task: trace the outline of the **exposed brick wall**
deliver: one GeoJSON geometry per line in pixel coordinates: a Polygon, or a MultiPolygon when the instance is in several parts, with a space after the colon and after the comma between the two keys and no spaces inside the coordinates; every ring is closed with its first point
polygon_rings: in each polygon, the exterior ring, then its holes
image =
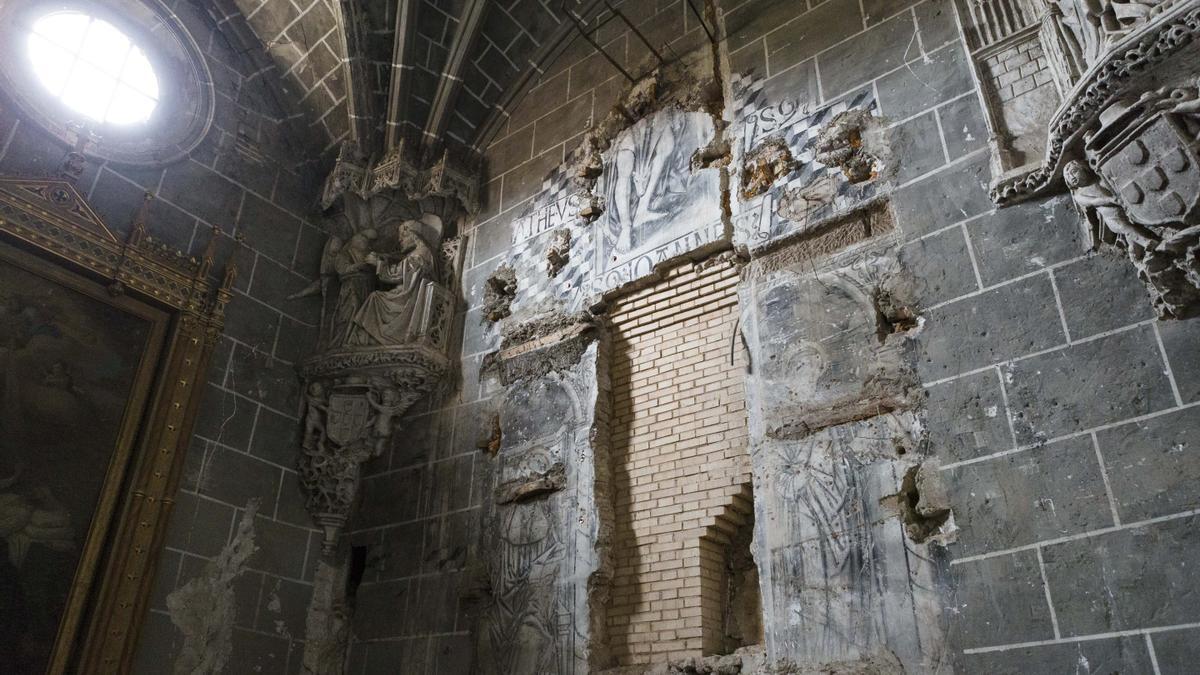
{"type": "Polygon", "coordinates": [[[616,302],[609,313],[614,327],[612,379],[614,408],[612,432],[615,509],[614,580],[608,621],[613,652],[620,665],[643,664],[720,649],[721,595],[702,582],[709,548],[700,544],[750,478],[741,348],[731,350],[738,314],[736,288],[739,269],[730,261],[720,260],[708,265],[686,265],[669,272],[663,280],[616,302]]]}
{"type": "Polygon", "coordinates": [[[986,58],[985,67],[992,79],[992,84],[1001,102],[1007,102],[1044,85],[1054,86],[1046,55],[1037,39],[1034,35],[1030,39],[1012,45],[986,58]]]}

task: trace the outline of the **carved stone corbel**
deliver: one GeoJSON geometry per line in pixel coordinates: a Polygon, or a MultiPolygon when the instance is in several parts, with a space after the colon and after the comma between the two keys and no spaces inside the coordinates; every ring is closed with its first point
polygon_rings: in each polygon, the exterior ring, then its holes
{"type": "Polygon", "coordinates": [[[1058,0],[1047,18],[1056,22],[1055,61],[1083,71],[1049,124],[1045,155],[1041,168],[1024,176],[1000,181],[992,191],[993,201],[1003,206],[1068,187],[1080,213],[1088,223],[1093,247],[1112,246],[1125,250],[1148,289],[1160,318],[1185,318],[1200,315],[1200,62],[1193,47],[1200,34],[1200,0],[1164,0],[1145,12],[1130,10],[1132,2],[1107,2],[1097,7],[1079,0],[1058,0]]]}
{"type": "Polygon", "coordinates": [[[304,422],[299,469],[309,512],[324,531],[324,550],[332,555],[358,495],[361,465],[387,450],[397,420],[447,376],[461,246],[443,240],[443,219],[429,212],[414,218],[421,208],[398,191],[385,191],[366,199],[352,192],[342,195],[341,236],[332,236],[326,247],[319,280],[296,296],[319,295],[323,303],[318,353],[304,362],[300,372],[305,385],[304,422]]]}

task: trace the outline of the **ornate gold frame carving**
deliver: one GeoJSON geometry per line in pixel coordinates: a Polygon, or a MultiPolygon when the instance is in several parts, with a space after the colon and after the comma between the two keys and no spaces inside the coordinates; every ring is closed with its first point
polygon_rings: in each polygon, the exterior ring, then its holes
{"type": "Polygon", "coordinates": [[[154,576],[198,406],[208,360],[223,327],[224,311],[237,270],[230,262],[220,280],[212,279],[217,237],[215,232],[202,256],[194,259],[156,242],[146,234],[143,209],[126,241],[119,241],[69,182],[56,179],[0,177],[0,242],[13,250],[6,257],[36,268],[38,274],[79,287],[107,288],[111,303],[155,320],[163,337],[148,376],[141,381],[131,400],[142,407],[138,427],[123,430],[117,463],[124,457],[124,465],[110,473],[101,499],[111,501],[111,519],[96,528],[81,562],[51,659],[49,672],[129,673],[141,622],[146,612],[154,576]]]}

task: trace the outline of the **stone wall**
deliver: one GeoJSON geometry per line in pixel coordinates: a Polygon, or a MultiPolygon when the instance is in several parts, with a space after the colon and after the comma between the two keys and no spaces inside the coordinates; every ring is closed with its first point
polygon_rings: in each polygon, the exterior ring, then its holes
{"type": "MultiPolygon", "coordinates": [[[[656,44],[669,40],[687,75],[665,67],[651,101],[581,42],[567,49],[523,99],[489,149],[488,203],[468,235],[462,375],[451,389],[410,419],[389,457],[370,469],[357,541],[378,552],[360,589],[351,672],[468,672],[482,636],[474,561],[488,561],[495,469],[508,444],[505,402],[515,393],[496,375],[479,376],[498,350],[545,339],[582,311],[605,315],[614,323],[614,529],[619,541],[623,514],[644,508],[622,502],[623,461],[634,471],[671,472],[670,458],[643,466],[621,436],[621,297],[651,296],[662,275],[731,250],[747,265],[738,302],[749,426],[745,451],[753,459],[755,539],[769,660],[807,664],[867,660],[914,672],[1056,672],[1086,660],[1089,668],[1141,672],[1189,661],[1196,614],[1180,591],[1192,586],[1194,500],[1185,491],[1200,467],[1188,454],[1200,395],[1200,372],[1190,351],[1200,334],[1197,322],[1157,322],[1130,264],[1114,256],[1086,251],[1078,216],[1064,196],[997,210],[990,203],[987,132],[967,50],[949,0],[716,2],[727,39],[714,51],[685,2],[638,3],[627,10],[656,44]],[[627,166],[653,176],[656,150],[681,180],[659,193],[680,196],[662,208],[621,191],[627,166]],[[499,312],[488,302],[509,284],[488,281],[502,270],[516,285],[499,312]],[[617,102],[637,113],[597,137],[617,102]],[[723,94],[715,107],[702,99],[708,80],[723,94]],[[586,212],[601,195],[604,213],[586,212]]],[[[690,536],[671,549],[685,564],[677,571],[641,565],[627,582],[617,550],[608,623],[613,663],[632,665],[707,651],[689,632],[698,622],[670,623],[671,599],[645,594],[624,624],[623,591],[689,568],[690,536]],[[635,617],[657,614],[657,650],[630,648],[635,617]]],[[[614,22],[599,38],[636,77],[654,68],[641,42],[614,22]]],[[[681,374],[667,355],[657,359],[665,389],[681,374]]],[[[575,608],[570,626],[589,635],[599,624],[575,608]]],[[[665,301],[647,316],[653,323],[685,310],[665,301]]],[[[724,444],[710,460],[732,468],[724,444]]],[[[584,541],[604,556],[602,536],[584,541]]],[[[660,443],[643,454],[671,457],[660,443]]],[[[572,373],[574,361],[550,369],[572,373]]]]}
{"type": "MultiPolygon", "coordinates": [[[[259,502],[254,528],[257,551],[233,585],[236,611],[231,660],[246,671],[283,672],[298,668],[313,567],[320,537],[304,510],[295,467],[298,396],[293,365],[311,349],[317,308],[309,304],[285,302],[286,296],[305,286],[316,268],[325,235],[314,225],[312,194],[317,172],[305,159],[321,152],[289,136],[268,81],[275,74],[249,62],[233,31],[190,3],[178,2],[173,9],[205,53],[215,81],[216,111],[212,132],[189,158],[153,170],[89,160],[78,186],[115,233],[126,235],[147,191],[155,195],[146,224],[151,235],[187,253],[202,251],[212,226],[222,227],[222,261],[234,250],[230,236],[235,226],[245,234],[248,246],[237,253],[240,271],[224,334],[217,346],[173,514],[137,659],[137,672],[168,672],[183,642],[167,611],[167,594],[202,574],[205,564],[227,545],[250,501],[259,502]]],[[[0,117],[0,173],[52,176],[68,150],[5,102],[0,117]]]]}

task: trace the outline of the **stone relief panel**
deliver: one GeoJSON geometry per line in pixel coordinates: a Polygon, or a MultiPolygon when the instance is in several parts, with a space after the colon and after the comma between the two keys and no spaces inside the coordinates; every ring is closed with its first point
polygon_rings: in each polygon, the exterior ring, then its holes
{"type": "Polygon", "coordinates": [[[850,209],[881,194],[884,189],[879,179],[887,173],[889,162],[882,144],[877,142],[872,117],[877,107],[872,91],[862,91],[813,112],[792,99],[766,106],[761,83],[734,75],[735,106],[732,112],[735,127],[742,131],[733,151],[733,165],[742,167],[738,198],[732,199],[734,244],[755,249],[782,238],[809,232],[850,209]],[[771,164],[760,168],[758,161],[765,148],[787,153],[782,163],[777,156],[771,164]],[[848,120],[855,114],[862,115],[857,124],[835,125],[835,120],[848,120]],[[840,133],[825,133],[833,126],[840,133]]]}
{"type": "Polygon", "coordinates": [[[574,336],[555,345],[522,357],[537,360],[558,358],[542,352],[566,350],[578,360],[566,368],[545,368],[543,373],[509,380],[500,409],[502,438],[490,479],[493,489],[484,506],[482,546],[472,566],[476,574],[476,644],[478,673],[587,673],[602,662],[602,598],[593,598],[605,589],[607,530],[611,528],[607,489],[607,449],[604,417],[597,414],[608,394],[599,370],[605,368],[601,343],[574,336]]]}

